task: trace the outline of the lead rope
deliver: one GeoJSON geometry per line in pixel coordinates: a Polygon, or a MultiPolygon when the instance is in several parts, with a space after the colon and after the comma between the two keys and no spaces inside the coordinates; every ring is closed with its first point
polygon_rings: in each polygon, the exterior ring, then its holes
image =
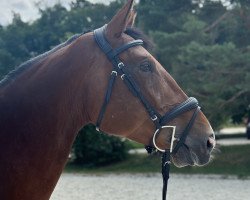
{"type": "Polygon", "coordinates": [[[171,154],[169,150],[166,150],[162,155],[162,173],[163,183],[162,196],[162,200],[166,200],[167,198],[167,189],[169,176],[170,168],[170,163],[171,165],[170,158],[170,154],[171,154]]]}

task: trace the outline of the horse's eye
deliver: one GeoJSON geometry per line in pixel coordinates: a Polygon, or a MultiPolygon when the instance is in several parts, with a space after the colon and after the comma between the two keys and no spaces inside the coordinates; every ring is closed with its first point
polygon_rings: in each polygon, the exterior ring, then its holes
{"type": "Polygon", "coordinates": [[[144,72],[151,72],[152,71],[152,67],[150,62],[146,61],[140,64],[140,70],[144,72]]]}

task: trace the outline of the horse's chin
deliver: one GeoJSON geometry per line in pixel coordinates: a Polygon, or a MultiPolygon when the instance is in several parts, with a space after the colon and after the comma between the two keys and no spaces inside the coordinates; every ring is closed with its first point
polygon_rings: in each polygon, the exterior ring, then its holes
{"type": "Polygon", "coordinates": [[[196,153],[188,148],[187,148],[184,146],[182,146],[178,151],[176,154],[172,155],[172,163],[177,167],[182,168],[180,167],[191,166],[202,166],[206,165],[209,161],[210,159],[210,155],[197,156],[200,155],[196,153]]]}
{"type": "Polygon", "coordinates": [[[192,159],[188,156],[176,156],[179,154],[175,154],[177,155],[172,156],[172,162],[175,166],[179,168],[187,166],[194,166],[195,164],[192,159]]]}

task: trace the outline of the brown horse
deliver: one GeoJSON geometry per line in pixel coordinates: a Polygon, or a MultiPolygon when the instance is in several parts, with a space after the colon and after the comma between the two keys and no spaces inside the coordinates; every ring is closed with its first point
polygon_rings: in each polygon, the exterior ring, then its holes
{"type": "MultiPolygon", "coordinates": [[[[85,34],[79,35],[60,45],[54,49],[23,64],[16,70],[10,73],[0,84],[0,200],[48,200],[59,178],[67,159],[73,142],[79,129],[87,124],[96,122],[102,105],[110,74],[112,64],[98,46],[94,39],[93,31],[85,34]]],[[[187,99],[186,95],[172,78],[149,52],[143,46],[135,46],[121,53],[119,57],[126,65],[126,67],[139,85],[143,94],[159,113],[163,114],[187,99]]],[[[139,99],[132,95],[121,79],[117,79],[100,128],[108,133],[128,138],[147,145],[152,144],[152,139],[155,129],[154,124],[139,99]]],[[[209,161],[211,151],[215,144],[212,127],[200,110],[184,144],[172,158],[176,166],[194,165],[203,165],[209,161]]],[[[132,10],[133,0],[129,0],[127,4],[116,14],[106,27],[105,36],[114,49],[135,39],[123,32],[134,23],[135,14],[132,10]]],[[[168,123],[176,127],[177,136],[182,132],[192,115],[193,111],[188,111],[172,120],[168,123]]],[[[171,132],[167,129],[163,129],[156,140],[157,146],[163,149],[170,148],[171,132]]]]}

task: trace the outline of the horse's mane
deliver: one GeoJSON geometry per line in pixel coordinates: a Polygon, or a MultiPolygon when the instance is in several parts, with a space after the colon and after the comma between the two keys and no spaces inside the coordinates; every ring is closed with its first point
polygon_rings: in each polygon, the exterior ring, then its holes
{"type": "MultiPolygon", "coordinates": [[[[23,63],[17,67],[13,70],[8,73],[1,81],[0,79],[0,87],[2,87],[6,85],[12,81],[14,81],[17,76],[18,76],[27,69],[33,65],[39,62],[48,56],[62,48],[70,44],[82,35],[91,31],[86,31],[80,34],[77,34],[73,36],[66,41],[58,45],[52,49],[33,58],[23,63]]],[[[145,49],[150,49],[153,47],[153,43],[149,40],[147,36],[142,33],[139,29],[133,28],[128,28],[125,30],[125,34],[130,35],[132,38],[137,39],[142,39],[144,43],[143,45],[145,49]]]]}

